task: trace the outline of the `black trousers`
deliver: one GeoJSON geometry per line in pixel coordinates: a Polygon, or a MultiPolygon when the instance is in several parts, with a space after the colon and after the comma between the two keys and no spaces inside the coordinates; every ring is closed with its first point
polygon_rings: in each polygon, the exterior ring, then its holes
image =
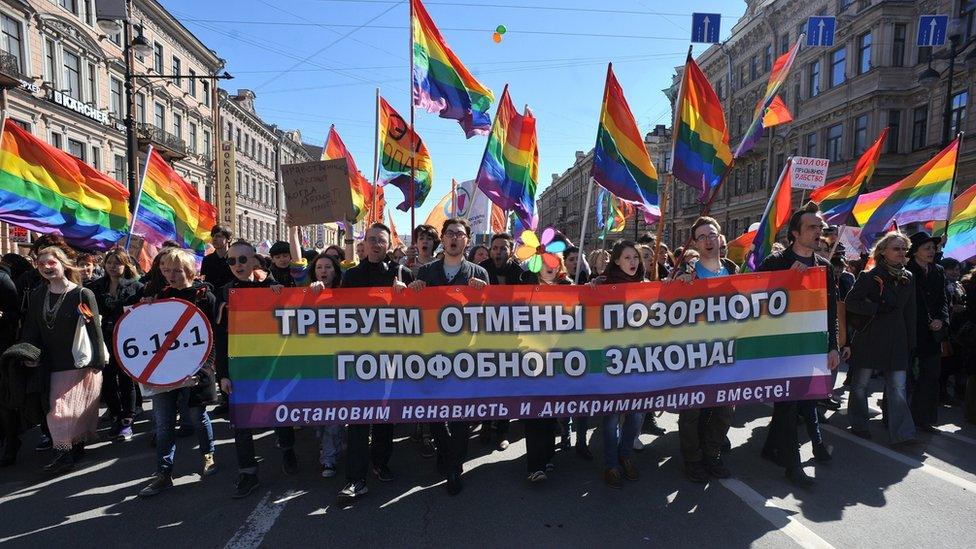
{"type": "Polygon", "coordinates": [[[431,433],[434,438],[438,454],[438,461],[445,467],[445,471],[449,474],[453,472],[461,474],[463,464],[466,459],[471,426],[470,422],[439,422],[431,424],[431,433]]]}
{"type": "Polygon", "coordinates": [[[544,419],[523,419],[526,447],[527,472],[532,473],[538,471],[544,471],[546,464],[550,463],[555,453],[555,439],[557,424],[557,420],[549,417],[544,419]]]}
{"type": "Polygon", "coordinates": [[[939,382],[941,371],[941,357],[937,354],[918,356],[917,374],[909,377],[913,380],[909,402],[913,419],[916,425],[934,425],[938,421],[939,397],[939,382]]]}
{"type": "Polygon", "coordinates": [[[131,377],[119,366],[114,357],[111,357],[103,372],[102,395],[109,411],[114,419],[132,419],[134,409],[136,405],[136,392],[135,385],[131,377]]]}
{"type": "Polygon", "coordinates": [[[393,449],[393,436],[395,424],[391,423],[384,423],[380,424],[352,424],[347,428],[346,476],[349,483],[366,479],[371,464],[378,467],[388,465],[393,449]],[[372,439],[370,442],[370,432],[372,428],[372,439]]]}
{"type": "MultiPolygon", "coordinates": [[[[261,432],[265,429],[234,428],[235,444],[235,451],[237,458],[239,469],[241,473],[256,474],[258,466],[256,457],[254,440],[253,436],[255,432],[261,432]]],[[[295,440],[294,428],[290,427],[279,427],[274,429],[277,440],[278,447],[282,450],[288,450],[293,449],[295,440]]]]}
{"type": "Polygon", "coordinates": [[[782,466],[788,469],[796,468],[800,466],[799,443],[797,425],[799,413],[799,403],[795,401],[774,403],[772,416],[763,450],[764,453],[771,453],[777,457],[777,462],[782,466]]]}

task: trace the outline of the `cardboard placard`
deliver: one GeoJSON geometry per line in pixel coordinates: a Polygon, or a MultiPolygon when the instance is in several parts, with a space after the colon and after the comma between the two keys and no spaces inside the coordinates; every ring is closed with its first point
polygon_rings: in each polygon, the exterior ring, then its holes
{"type": "Polygon", "coordinates": [[[354,216],[347,162],[343,157],[339,159],[315,161],[281,166],[286,208],[294,224],[300,226],[331,222],[353,218],[354,216]]]}
{"type": "Polygon", "coordinates": [[[829,160],[820,158],[800,157],[793,157],[791,167],[792,188],[812,190],[823,186],[826,180],[829,164],[829,160]]]}

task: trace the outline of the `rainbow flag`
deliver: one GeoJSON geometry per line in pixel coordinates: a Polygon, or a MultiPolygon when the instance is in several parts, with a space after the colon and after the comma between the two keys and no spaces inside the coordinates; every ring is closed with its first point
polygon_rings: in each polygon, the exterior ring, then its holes
{"type": "Polygon", "coordinates": [[[794,118],[788,108],[779,95],[776,95],[773,100],[767,108],[762,121],[764,128],[770,128],[779,125],[792,122],[794,118]]]}
{"type": "Polygon", "coordinates": [[[752,243],[752,249],[744,266],[744,270],[755,271],[766,257],[770,254],[778,233],[788,222],[791,212],[792,187],[790,174],[792,161],[786,164],[769,199],[752,243]]]}
{"type": "Polygon", "coordinates": [[[0,220],[41,233],[62,235],[68,243],[82,249],[105,250],[116,244],[128,231],[130,220],[128,206],[129,192],[122,184],[96,170],[79,159],[41,141],[7,118],[4,125],[0,147],[0,220]]]}
{"type": "Polygon", "coordinates": [[[953,201],[952,212],[947,231],[947,240],[943,250],[944,256],[953,258],[961,261],[965,261],[976,256],[976,183],[961,194],[953,201]]]}
{"type": "Polygon", "coordinates": [[[863,195],[858,201],[855,207],[855,215],[862,227],[861,240],[869,247],[877,234],[884,231],[893,222],[901,226],[908,223],[942,219],[949,217],[951,201],[951,189],[954,178],[960,140],[958,137],[947,147],[909,176],[881,190],[863,195]]]}
{"type": "Polygon", "coordinates": [[[342,141],[333,123],[330,128],[322,153],[321,160],[332,160],[340,158],[345,158],[347,162],[351,188],[351,193],[356,222],[362,221],[366,216],[371,205],[372,197],[372,187],[358,169],[352,156],[342,141]]]}
{"type": "Polygon", "coordinates": [[[491,126],[491,121],[487,113],[494,98],[493,93],[473,76],[449,47],[436,27],[420,0],[411,0],[411,26],[413,63],[412,76],[413,104],[432,113],[439,113],[440,117],[457,120],[468,138],[477,135],[487,135],[491,126]]]}
{"type": "Polygon", "coordinates": [[[719,183],[732,164],[732,155],[729,144],[729,135],[722,106],[710,83],[689,53],[683,75],[675,116],[672,171],[675,177],[699,191],[700,198],[704,199],[719,183]]]}
{"type": "Polygon", "coordinates": [[[739,265],[743,265],[748,254],[751,250],[757,231],[754,230],[745,232],[737,238],[727,243],[727,258],[739,265]]]}
{"type": "Polygon", "coordinates": [[[619,84],[614,75],[611,64],[609,64],[595,148],[591,175],[597,183],[624,201],[630,202],[643,211],[646,223],[652,223],[661,217],[658,199],[658,175],[650,159],[641,134],[619,84]]]}
{"type": "Polygon", "coordinates": [[[818,204],[827,223],[839,225],[847,225],[859,197],[873,175],[881,154],[881,150],[888,133],[888,128],[885,128],[872,146],[864,152],[857,162],[853,172],[835,180],[811,192],[810,199],[818,204]]]}
{"type": "Polygon", "coordinates": [[[405,200],[396,208],[405,212],[413,208],[422,206],[431,189],[433,177],[433,166],[428,149],[420,137],[389,104],[384,98],[380,97],[380,146],[381,152],[379,181],[381,185],[391,184],[402,190],[405,200]],[[412,174],[416,178],[411,182],[412,174]]]}
{"type": "Polygon", "coordinates": [[[193,252],[201,259],[212,228],[216,225],[217,215],[216,208],[201,198],[194,186],[184,180],[170,167],[156,150],[150,148],[139,194],[139,199],[134,216],[132,232],[143,237],[144,242],[160,248],[165,240],[173,240],[193,252]]]}
{"type": "Polygon", "coordinates": [[[624,231],[626,224],[626,220],[634,215],[634,208],[632,204],[623,201],[611,194],[605,189],[601,187],[597,200],[596,223],[600,238],[604,238],[610,233],[619,233],[624,231]],[[608,207],[608,212],[604,212],[604,207],[608,207]]]}
{"type": "Polygon", "coordinates": [[[538,179],[538,144],[536,134],[536,120],[527,106],[523,114],[519,114],[512,102],[506,86],[501,97],[476,180],[477,187],[496,205],[503,210],[512,211],[517,215],[524,226],[532,228],[536,227],[535,196],[538,179]]]}
{"type": "Polygon", "coordinates": [[[763,135],[764,127],[764,119],[768,109],[774,101],[780,88],[786,79],[800,47],[800,40],[797,40],[793,47],[786,53],[777,58],[772,67],[766,89],[763,98],[755,112],[753,120],[745,133],[742,141],[734,153],[734,157],[738,158],[749,152],[763,135]]]}

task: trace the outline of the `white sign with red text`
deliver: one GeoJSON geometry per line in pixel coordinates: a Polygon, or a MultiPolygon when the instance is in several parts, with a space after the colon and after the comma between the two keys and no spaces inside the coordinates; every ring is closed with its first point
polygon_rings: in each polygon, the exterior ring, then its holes
{"type": "Polygon", "coordinates": [[[829,164],[829,160],[820,158],[802,157],[793,157],[791,167],[791,180],[793,189],[804,189],[811,190],[816,189],[824,185],[826,181],[829,164]]]}

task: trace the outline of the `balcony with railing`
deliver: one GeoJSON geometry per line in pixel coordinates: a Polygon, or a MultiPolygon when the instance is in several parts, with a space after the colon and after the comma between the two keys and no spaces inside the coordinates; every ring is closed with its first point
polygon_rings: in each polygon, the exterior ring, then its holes
{"type": "Polygon", "coordinates": [[[151,144],[167,161],[171,162],[183,159],[188,155],[187,146],[184,140],[166,131],[159,128],[153,124],[145,123],[138,123],[136,126],[136,134],[140,149],[144,149],[151,144]]]}
{"type": "Polygon", "coordinates": [[[0,88],[8,89],[18,87],[26,77],[21,73],[20,66],[20,58],[3,50],[0,50],[0,88]]]}

